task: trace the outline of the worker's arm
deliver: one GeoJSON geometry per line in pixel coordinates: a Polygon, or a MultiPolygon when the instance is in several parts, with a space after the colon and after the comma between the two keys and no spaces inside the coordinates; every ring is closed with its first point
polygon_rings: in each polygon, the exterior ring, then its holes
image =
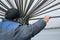
{"type": "Polygon", "coordinates": [[[20,38],[24,39],[28,39],[34,36],[42,30],[46,25],[47,20],[43,19],[42,21],[41,19],[35,23],[31,25],[28,25],[20,26],[19,31],[16,36],[16,40],[18,39],[22,39],[20,38]]]}

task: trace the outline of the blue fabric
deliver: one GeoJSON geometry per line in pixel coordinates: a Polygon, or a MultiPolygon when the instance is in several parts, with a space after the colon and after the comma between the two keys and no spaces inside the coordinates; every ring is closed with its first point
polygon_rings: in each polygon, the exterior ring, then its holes
{"type": "Polygon", "coordinates": [[[0,22],[0,27],[2,27],[4,29],[9,30],[13,30],[17,28],[20,24],[16,22],[8,21],[4,21],[6,22],[0,22]]]}
{"type": "Polygon", "coordinates": [[[13,21],[5,20],[1,22],[0,23],[0,40],[13,40],[13,36],[15,32],[15,29],[19,27],[20,23],[19,23],[13,21]]]}
{"type": "Polygon", "coordinates": [[[0,22],[0,27],[1,29],[2,22],[0,22]]]}
{"type": "Polygon", "coordinates": [[[40,20],[35,23],[31,25],[29,24],[30,25],[25,25],[19,26],[20,24],[16,22],[8,21],[4,21],[0,23],[0,27],[2,27],[2,32],[0,32],[0,40],[27,40],[33,37],[37,34],[46,26],[46,22],[44,20],[40,20]],[[2,24],[2,25],[1,26],[1,24],[2,24]],[[5,31],[5,29],[6,29],[6,30],[5,31]],[[15,29],[16,29],[16,30],[15,31],[15,29]],[[16,34],[15,35],[15,33],[16,33],[16,34]]]}

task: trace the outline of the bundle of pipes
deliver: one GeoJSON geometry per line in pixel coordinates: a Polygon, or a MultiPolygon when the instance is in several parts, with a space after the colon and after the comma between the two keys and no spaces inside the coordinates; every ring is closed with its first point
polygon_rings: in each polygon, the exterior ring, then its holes
{"type": "MultiPolygon", "coordinates": [[[[21,15],[23,18],[20,18],[21,20],[24,20],[22,21],[24,25],[25,22],[28,22],[29,20],[37,20],[37,19],[43,19],[43,18],[33,18],[33,17],[41,16],[42,15],[56,10],[59,10],[60,9],[60,7],[59,8],[55,8],[55,9],[49,10],[49,9],[56,7],[56,6],[60,5],[60,2],[58,2],[50,6],[49,5],[57,1],[56,0],[0,0],[0,10],[2,10],[0,11],[1,14],[0,14],[0,16],[5,16],[5,15],[1,15],[4,14],[4,12],[8,11],[8,9],[10,9],[10,8],[15,8],[15,9],[18,9],[20,11],[21,15]],[[6,2],[8,5],[6,5],[6,2]],[[47,6],[49,6],[48,8],[47,6]],[[47,7],[46,9],[45,7],[47,7]],[[49,10],[48,12],[47,10],[49,10]],[[32,17],[33,19],[31,19],[32,17]],[[8,6],[8,5],[10,5],[8,6]],[[1,12],[1,11],[3,11],[1,12]],[[9,7],[10,6],[10,7],[9,7]],[[43,10],[42,10],[43,9],[43,10]],[[46,11],[46,12],[45,11],[46,11]],[[25,21],[24,21],[25,20],[25,21]]],[[[60,16],[54,16],[50,18],[59,18],[60,16]]],[[[2,17],[0,17],[1,19],[2,17]]]]}

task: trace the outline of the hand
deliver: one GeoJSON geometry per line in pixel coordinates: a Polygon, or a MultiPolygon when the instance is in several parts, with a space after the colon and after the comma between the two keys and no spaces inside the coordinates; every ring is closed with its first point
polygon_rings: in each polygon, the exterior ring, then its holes
{"type": "Polygon", "coordinates": [[[48,22],[50,18],[50,16],[45,16],[43,20],[46,22],[48,22]]]}

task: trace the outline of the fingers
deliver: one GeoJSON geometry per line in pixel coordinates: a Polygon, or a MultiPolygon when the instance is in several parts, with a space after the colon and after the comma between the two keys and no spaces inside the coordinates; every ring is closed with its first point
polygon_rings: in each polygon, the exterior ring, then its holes
{"type": "Polygon", "coordinates": [[[44,21],[48,22],[50,18],[50,16],[45,16],[44,19],[44,21]]]}

